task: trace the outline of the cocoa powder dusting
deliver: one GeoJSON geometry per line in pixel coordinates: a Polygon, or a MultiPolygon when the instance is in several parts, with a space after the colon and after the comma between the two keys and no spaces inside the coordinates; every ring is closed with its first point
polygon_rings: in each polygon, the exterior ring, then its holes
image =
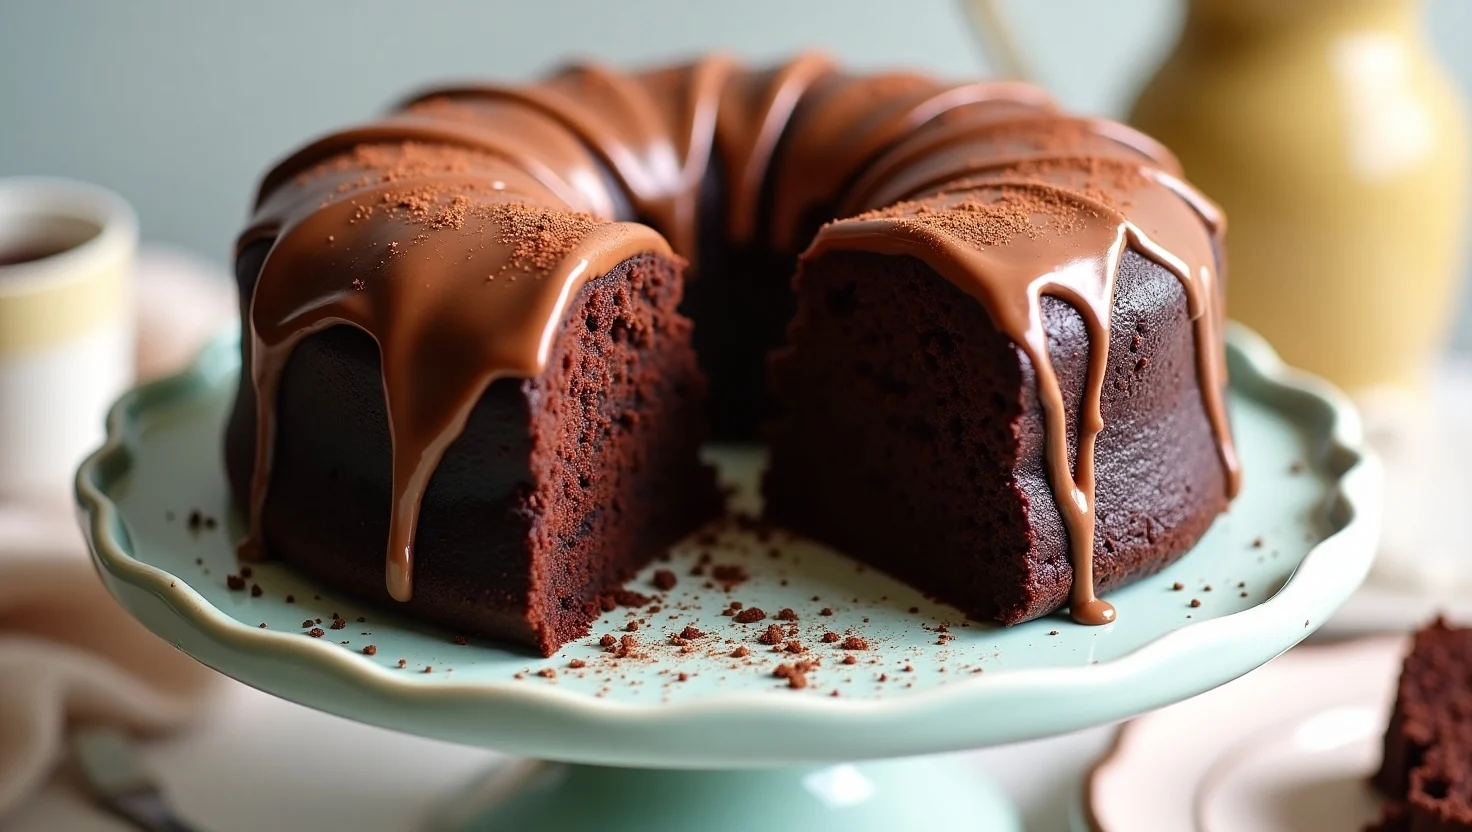
{"type": "Polygon", "coordinates": [[[1019,237],[1036,239],[1044,235],[1067,234],[1074,231],[1082,214],[1098,212],[1093,205],[1056,188],[1022,182],[999,185],[981,184],[977,189],[943,193],[916,200],[902,201],[886,207],[858,214],[853,220],[892,220],[898,228],[943,233],[970,247],[981,249],[1006,246],[1019,237]]]}

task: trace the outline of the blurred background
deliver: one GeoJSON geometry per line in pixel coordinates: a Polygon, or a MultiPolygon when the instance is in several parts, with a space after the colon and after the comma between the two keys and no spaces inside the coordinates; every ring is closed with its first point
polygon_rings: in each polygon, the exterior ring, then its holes
{"type": "MultiPolygon", "coordinates": [[[[912,66],[962,78],[988,72],[987,63],[960,3],[883,0],[750,0],[728,3],[644,1],[492,3],[470,0],[410,4],[391,0],[362,0],[349,4],[262,0],[244,4],[159,0],[107,3],[90,0],[12,3],[0,10],[0,174],[55,174],[94,182],[122,193],[138,209],[144,243],[176,245],[224,265],[262,169],[310,135],[371,116],[406,91],[449,76],[530,77],[571,55],[588,55],[619,63],[658,61],[722,47],[753,60],[774,60],[808,46],[827,49],[855,67],[912,66]]],[[[1007,5],[1018,39],[1042,81],[1073,109],[1120,117],[1176,40],[1185,6],[1174,0],[1028,0],[1007,5]]],[[[1472,90],[1472,50],[1465,49],[1465,33],[1472,31],[1472,4],[1461,0],[1427,0],[1424,18],[1435,47],[1463,91],[1472,90]]],[[[1464,299],[1454,344],[1472,350],[1472,304],[1464,299]]]]}
{"type": "MultiPolygon", "coordinates": [[[[969,9],[999,8],[1030,74],[1071,110],[1131,120],[1170,144],[1205,191],[1229,208],[1230,310],[1265,333],[1291,362],[1328,376],[1355,395],[1388,469],[1386,520],[1375,575],[1327,628],[1332,636],[1405,631],[1441,610],[1472,623],[1467,472],[1472,465],[1472,262],[1468,231],[1466,103],[1472,96],[1472,0],[653,0],[405,0],[201,2],[197,0],[0,0],[0,232],[5,228],[5,177],[51,175],[116,190],[137,212],[142,247],[136,251],[126,204],[117,212],[116,284],[136,290],[112,298],[117,339],[77,358],[78,369],[5,355],[7,319],[0,314],[0,438],[28,448],[70,409],[83,416],[82,447],[95,446],[101,405],[53,406],[37,392],[115,394],[81,371],[124,352],[138,329],[137,367],[113,368],[116,386],[173,371],[236,310],[228,260],[262,172],[311,136],[372,117],[410,92],[449,79],[528,79],[580,56],[624,67],[684,59],[719,48],[759,64],[817,48],[860,70],[908,67],[959,80],[1000,73],[969,9]],[[31,386],[7,394],[5,372],[31,386]],[[36,417],[22,424],[4,406],[36,417]]],[[[229,717],[148,745],[149,763],[169,780],[186,812],[240,828],[409,829],[423,809],[493,760],[489,753],[400,735],[313,712],[221,680],[154,640],[106,597],[78,538],[67,495],[75,461],[53,454],[60,477],[37,507],[4,494],[4,474],[18,467],[0,444],[0,684],[0,791],[0,829],[111,832],[118,829],[81,801],[68,776],[55,777],[72,701],[121,702],[108,720],[151,732],[183,727],[221,700],[229,717]],[[85,622],[87,638],[53,633],[57,622],[85,622]],[[48,731],[6,733],[6,719],[48,731]],[[115,695],[132,678],[137,702],[115,695]]],[[[1016,801],[1032,829],[1060,829],[1083,767],[1112,741],[1103,728],[972,756],[1016,801]]],[[[54,330],[77,308],[97,305],[94,291],[85,303],[56,300],[54,330]]],[[[6,309],[5,240],[0,233],[0,313],[6,309]]],[[[10,305],[27,290],[12,280],[10,305]]]]}

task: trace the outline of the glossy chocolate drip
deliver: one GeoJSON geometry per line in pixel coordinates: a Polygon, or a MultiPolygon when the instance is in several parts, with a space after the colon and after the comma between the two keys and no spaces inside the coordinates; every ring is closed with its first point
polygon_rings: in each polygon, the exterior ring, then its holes
{"type": "Polygon", "coordinates": [[[462,86],[421,95],[381,122],[324,137],[283,162],[264,180],[253,224],[240,241],[276,240],[258,279],[250,313],[258,433],[245,554],[259,556],[274,442],[277,386],[294,346],[316,331],[339,324],[360,328],[378,343],[392,446],[393,489],[386,571],[389,594],[403,601],[412,595],[414,531],[423,494],[445,449],[459,436],[471,408],[494,378],[538,376],[570,301],[582,285],[638,253],[695,257],[701,188],[715,155],[721,158],[730,239],[795,252],[816,218],[849,217],[823,227],[803,257],[840,249],[916,257],[978,300],[1033,364],[1046,425],[1048,481],[1068,531],[1074,576],[1071,612],[1087,624],[1112,620],[1113,608],[1094,597],[1092,574],[1094,491],[1093,446],[1099,430],[1115,273],[1126,246],[1158,261],[1180,278],[1196,325],[1199,387],[1221,451],[1229,494],[1236,490],[1237,472],[1223,401],[1222,313],[1213,242],[1223,227],[1215,208],[1178,179],[1179,167],[1160,145],[1118,124],[1061,117],[1041,90],[1014,83],[947,85],[917,75],[846,76],[822,56],[804,56],[773,70],[751,73],[722,58],[631,75],[595,66],[574,67],[533,86],[462,86]],[[1080,311],[1090,338],[1087,383],[1070,460],[1066,409],[1048,350],[1039,304],[1042,295],[1057,296],[1080,311]]]}

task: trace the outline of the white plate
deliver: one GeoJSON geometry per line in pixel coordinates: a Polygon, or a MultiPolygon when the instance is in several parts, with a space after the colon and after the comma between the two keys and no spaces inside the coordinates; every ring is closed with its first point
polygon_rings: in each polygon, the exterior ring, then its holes
{"type": "Polygon", "coordinates": [[[1085,802],[1094,832],[1355,832],[1379,816],[1380,797],[1367,782],[1380,762],[1382,741],[1406,644],[1405,639],[1382,637],[1333,645],[1300,648],[1226,686],[1130,722],[1121,730],[1115,744],[1096,765],[1087,780],[1085,802]]]}

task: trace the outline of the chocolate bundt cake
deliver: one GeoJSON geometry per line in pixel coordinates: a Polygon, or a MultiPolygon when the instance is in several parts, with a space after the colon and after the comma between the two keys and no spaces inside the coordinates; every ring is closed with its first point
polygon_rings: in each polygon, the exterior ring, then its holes
{"type": "Polygon", "coordinates": [[[1415,634],[1411,652],[1405,659],[1397,691],[1397,698],[1385,738],[1383,764],[1374,779],[1375,786],[1389,798],[1382,819],[1371,829],[1377,832],[1472,832],[1472,629],[1452,627],[1440,619],[1415,634]]]}
{"type": "Polygon", "coordinates": [[[712,472],[696,456],[705,439],[755,439],[765,424],[772,458],[765,489],[769,517],[883,569],[978,618],[1017,623],[1067,605],[1081,622],[1107,622],[1114,613],[1095,593],[1158,570],[1187,550],[1226,506],[1238,476],[1225,412],[1218,210],[1181,180],[1177,162],[1157,143],[1117,123],[1062,114],[1038,88],[1010,82],[947,84],[914,74],[852,75],[811,54],[772,69],[747,70],[722,57],[634,74],[581,65],[529,86],[461,86],[420,95],[378,122],[328,135],[290,156],[267,175],[237,253],[245,371],[226,437],[227,465],[236,498],[250,519],[244,557],[277,556],[327,584],[455,628],[551,651],[586,631],[607,597],[655,554],[722,510],[712,472]]]}

